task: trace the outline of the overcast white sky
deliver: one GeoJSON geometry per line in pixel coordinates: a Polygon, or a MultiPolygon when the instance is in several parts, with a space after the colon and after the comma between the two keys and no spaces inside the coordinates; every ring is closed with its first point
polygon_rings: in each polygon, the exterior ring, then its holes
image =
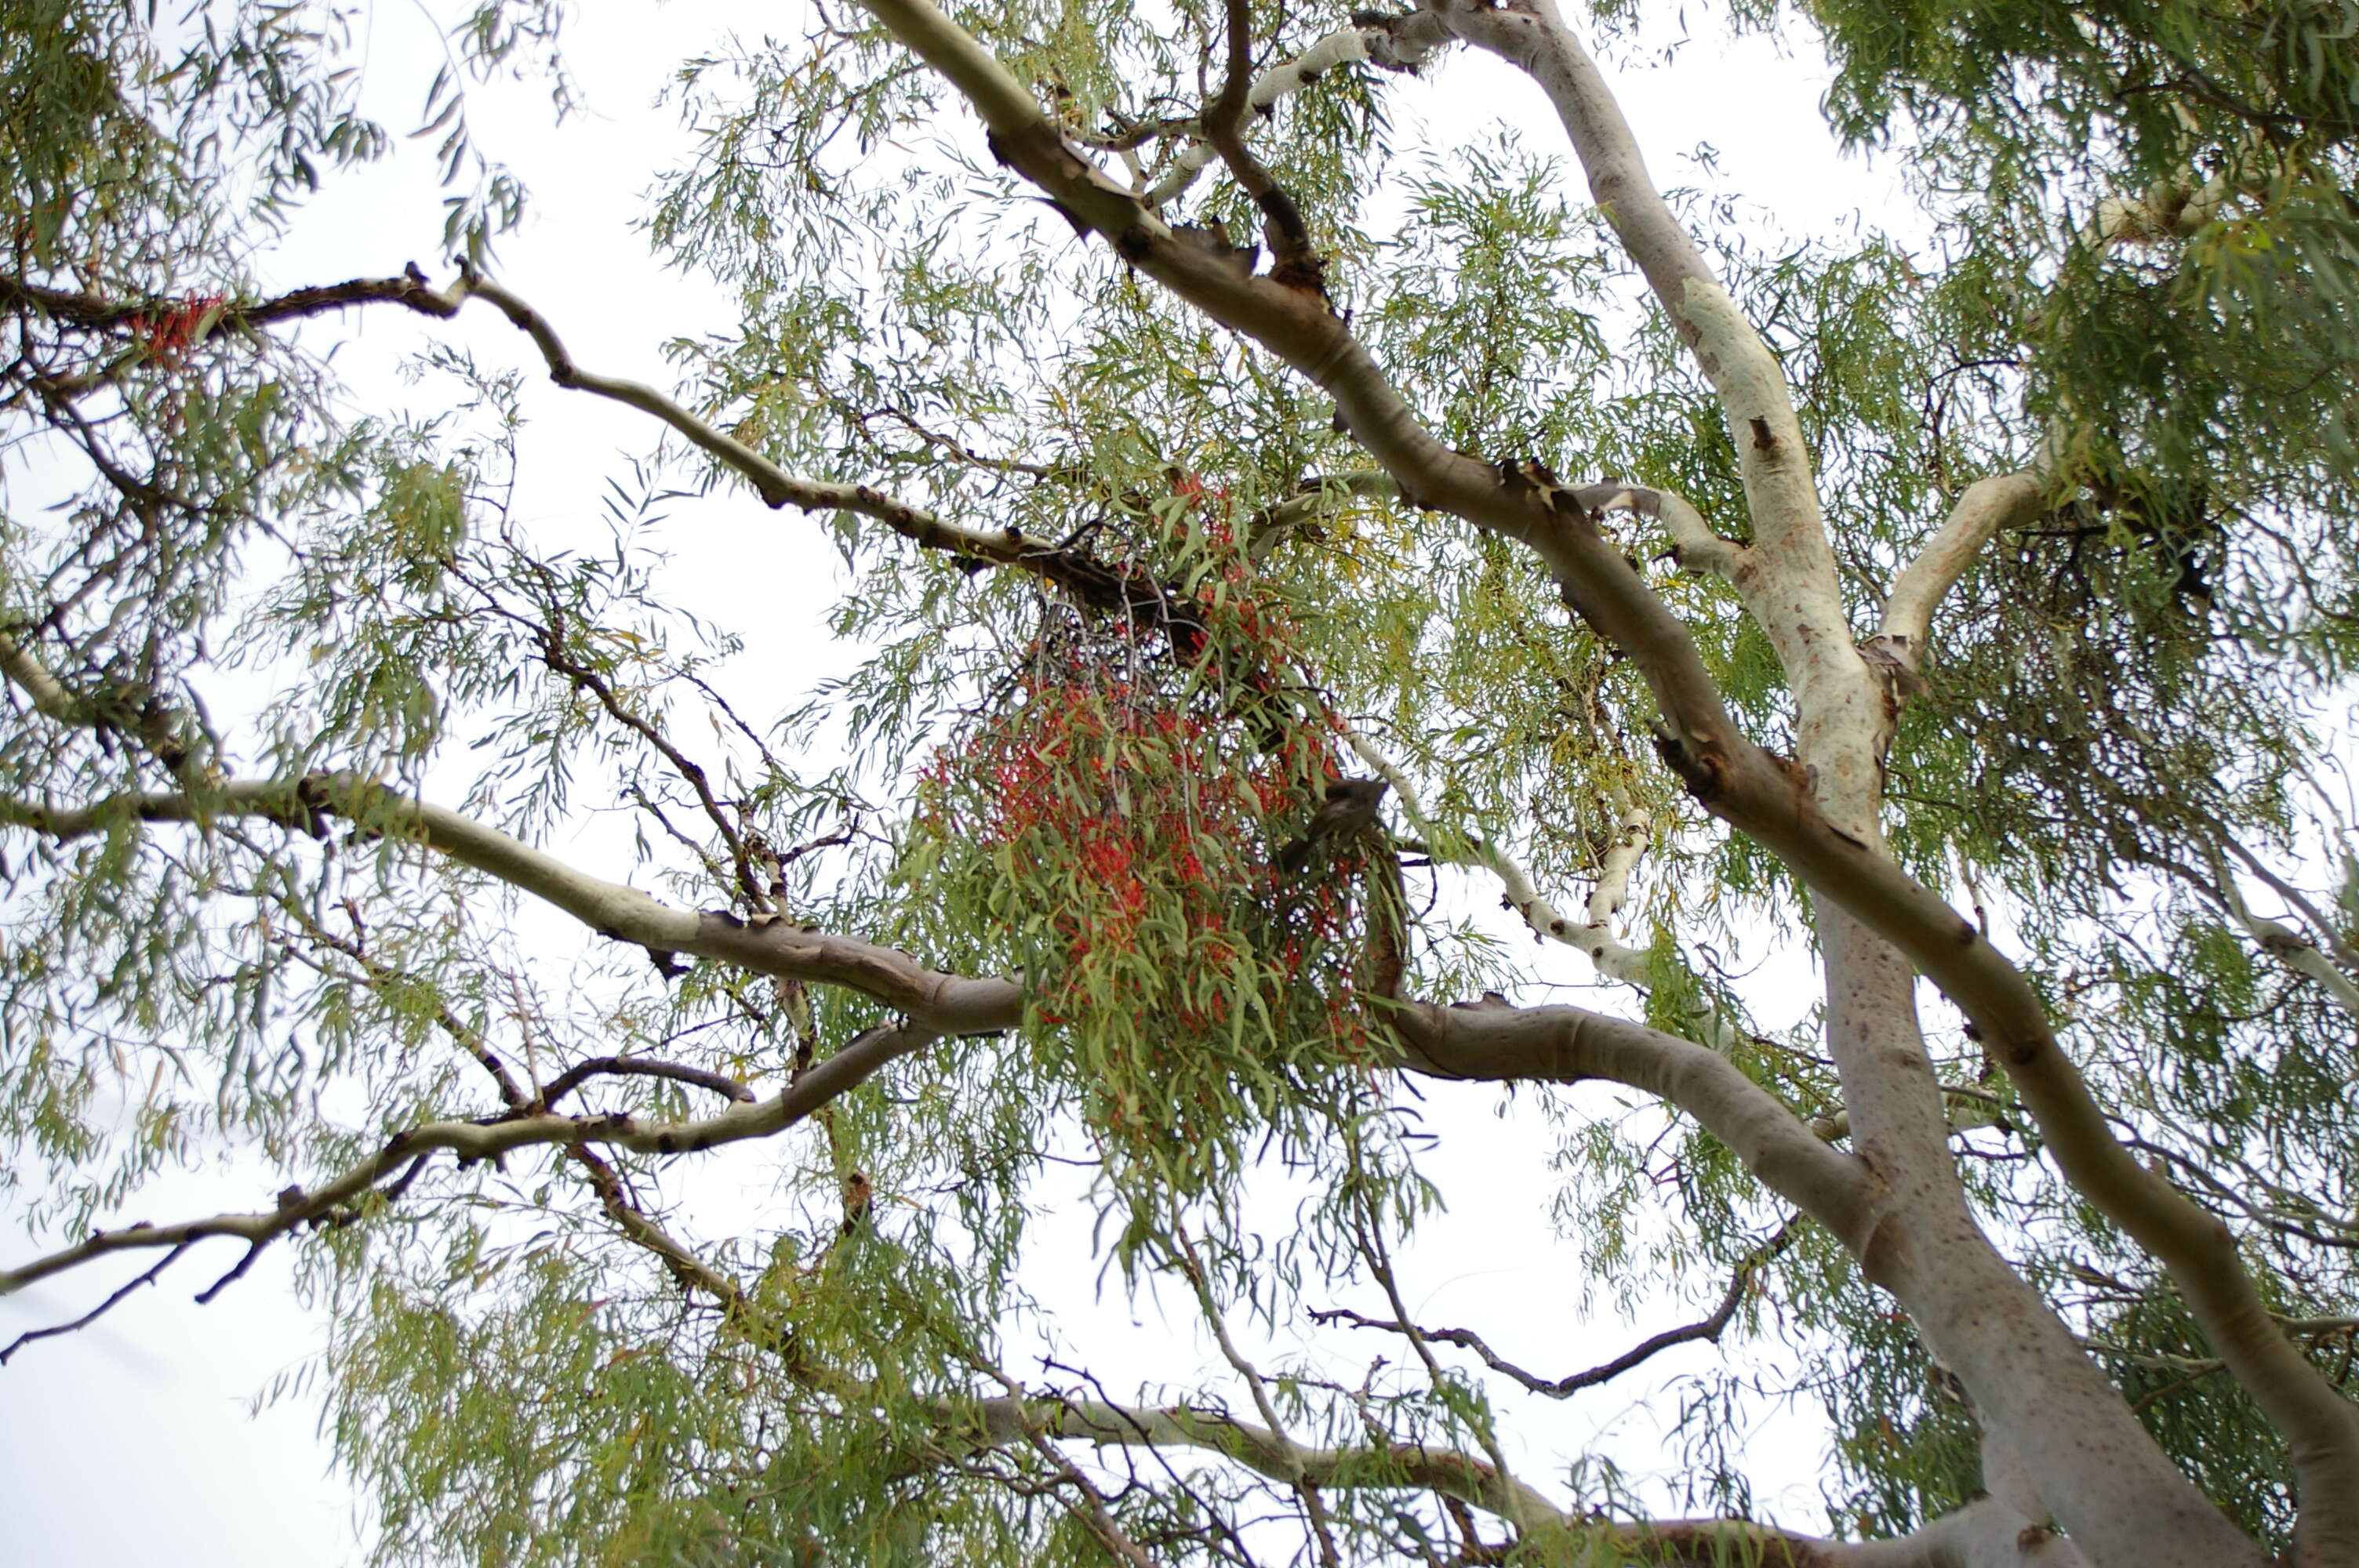
{"type": "MultiPolygon", "coordinates": [[[[89,1330],[28,1348],[0,1373],[0,1567],[172,1562],[181,1568],[321,1568],[357,1558],[353,1502],[313,1431],[318,1401],[300,1394],[255,1416],[250,1405],[276,1379],[302,1373],[321,1333],[292,1299],[282,1253],[202,1309],[190,1296],[235,1259],[234,1244],[215,1243],[89,1330]]],[[[685,133],[651,102],[675,62],[728,27],[788,36],[797,30],[788,8],[682,0],[658,9],[608,1],[578,18],[568,49],[591,113],[552,132],[539,91],[477,92],[472,111],[482,143],[521,170],[535,195],[535,216],[499,256],[499,276],[549,315],[586,366],[665,384],[662,341],[727,325],[729,302],[700,286],[658,273],[628,225],[655,171],[684,155],[685,133]]],[[[1581,1281],[1539,1210],[1554,1186],[1532,1119],[1494,1126],[1495,1093],[1433,1088],[1428,1111],[1446,1139],[1431,1167],[1446,1192],[1470,1195],[1414,1260],[1415,1307],[1426,1321],[1476,1325],[1529,1364],[1560,1373],[1606,1357],[1660,1325],[1625,1325],[1612,1318],[1573,1333],[1581,1281]]],[[[1704,142],[1718,150],[1720,188],[1777,210],[1788,232],[1825,232],[1858,212],[1890,213],[1891,172],[1837,161],[1813,111],[1821,86],[1816,59],[1780,59],[1758,43],[1732,52],[1712,37],[1690,47],[1674,70],[1616,75],[1659,182],[1699,182],[1680,154],[1704,142]]],[[[818,636],[834,557],[808,521],[735,492],[678,513],[668,538],[701,615],[745,633],[748,659],[792,668],[794,650],[818,636]]],[[[405,144],[399,162],[332,185],[266,267],[274,287],[396,272],[413,258],[435,273],[441,210],[425,144],[405,144]]],[[[642,416],[535,383],[518,512],[526,517],[590,516],[608,460],[652,440],[642,416]]],[[[1562,135],[1528,84],[1481,59],[1460,58],[1400,94],[1403,129],[1423,118],[1456,141],[1503,114],[1537,145],[1559,150],[1562,135]]],[[[1093,1303],[1085,1225],[1069,1213],[1066,1277],[1043,1279],[1042,1292],[1116,1336],[1109,1385],[1169,1361],[1164,1325],[1154,1314],[1093,1303]]],[[[375,114],[397,131],[412,122],[433,55],[419,8],[377,5],[366,65],[375,114]]],[[[389,311],[347,318],[338,363],[372,407],[417,399],[389,371],[426,330],[415,319],[389,311]]],[[[246,1163],[160,1183],[118,1221],[255,1206],[285,1179],[246,1163]]],[[[1549,1448],[1614,1432],[1642,1440],[1657,1417],[1610,1392],[1544,1413],[1549,1448]]],[[[80,1274],[0,1301],[0,1338],[82,1312],[114,1281],[80,1274]]],[[[458,327],[485,363],[537,369],[506,323],[484,310],[458,327]]],[[[1764,1463],[1798,1511],[1810,1504],[1816,1457],[1805,1449],[1764,1463]]],[[[1560,949],[1545,961],[1550,979],[1586,983],[1586,961],[1560,949]]],[[[21,1258],[29,1243],[4,1227],[0,1257],[21,1258]]]]}

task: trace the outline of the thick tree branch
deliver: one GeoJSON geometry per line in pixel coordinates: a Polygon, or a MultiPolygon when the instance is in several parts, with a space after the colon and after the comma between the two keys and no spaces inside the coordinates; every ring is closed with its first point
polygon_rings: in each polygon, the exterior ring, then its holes
{"type": "Polygon", "coordinates": [[[1870,1174],[1854,1157],[1830,1148],[1788,1108],[1723,1056],[1701,1045],[1636,1023],[1566,1005],[1520,1009],[1493,996],[1474,1004],[1405,1006],[1393,1017],[1412,1068],[1439,1076],[1484,1081],[1616,1081],[1655,1095],[1691,1116],[1734,1152],[1758,1178],[1854,1248],[1867,1233],[1875,1211],[1870,1174]]]}
{"type": "Polygon", "coordinates": [[[1995,535],[2035,515],[2052,492],[2053,476],[2043,463],[2030,468],[1974,481],[1959,498],[1942,526],[1897,578],[1887,597],[1876,640],[1913,672],[1919,669],[1936,609],[1995,535]]]}
{"type": "Polygon", "coordinates": [[[1507,5],[1484,5],[1470,0],[1439,0],[1433,8],[1452,33],[1524,70],[1541,87],[1568,133],[1597,203],[1720,395],[1740,455],[1747,492],[1755,503],[1756,545],[1833,590],[1834,565],[1819,516],[1810,469],[1777,358],[1735,307],[1653,183],[1634,136],[1603,76],[1557,12],[1552,0],[1513,0],[1507,5]]]}
{"type": "Polygon", "coordinates": [[[1308,1447],[1291,1443],[1260,1426],[1220,1412],[1184,1406],[1126,1406],[1094,1400],[988,1400],[982,1403],[986,1430],[995,1433],[1013,1426],[1022,1412],[1052,1436],[1111,1446],[1186,1446],[1212,1451],[1259,1475],[1292,1486],[1300,1478],[1325,1487],[1413,1487],[1455,1498],[1510,1520],[1569,1523],[1571,1519],[1542,1494],[1512,1477],[1501,1478],[1488,1464],[1451,1450],[1404,1443],[1377,1447],[1308,1447]]]}
{"type": "Polygon", "coordinates": [[[1189,1447],[1208,1450],[1273,1480],[1291,1483],[1298,1465],[1305,1477],[1326,1489],[1412,1487],[1464,1502],[1509,1520],[1527,1520],[1562,1534],[1569,1548],[1590,1541],[1611,1560],[1635,1560],[1686,1568],[1723,1568],[1734,1562],[1770,1568],[2082,1568],[2084,1559],[2072,1545],[1990,1499],[1980,1500],[1899,1540],[1852,1543],[1830,1541],[1737,1519],[1661,1520],[1619,1523],[1567,1512],[1522,1482],[1499,1477],[1488,1464],[1455,1451],[1409,1444],[1310,1449],[1282,1442],[1255,1423],[1187,1406],[1130,1406],[1098,1400],[981,1400],[985,1433],[995,1443],[1016,1442],[1027,1429],[1107,1446],[1189,1447]]]}
{"type": "Polygon", "coordinates": [[[1685,570],[1719,576],[1750,592],[1755,580],[1753,548],[1717,534],[1690,503],[1674,492],[1607,481],[1574,491],[1575,498],[1592,513],[1626,512],[1660,522],[1669,537],[1675,560],[1685,570]]]}

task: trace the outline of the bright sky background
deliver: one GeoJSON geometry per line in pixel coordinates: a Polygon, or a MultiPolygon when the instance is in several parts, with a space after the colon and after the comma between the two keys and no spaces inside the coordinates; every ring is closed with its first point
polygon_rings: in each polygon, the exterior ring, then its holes
{"type": "MultiPolygon", "coordinates": [[[[203,1309],[190,1298],[237,1258],[234,1243],[211,1242],[90,1330],[27,1348],[0,1373],[0,1568],[172,1562],[179,1568],[322,1568],[358,1558],[353,1500],[315,1432],[317,1400],[299,1393],[254,1415],[255,1395],[304,1371],[322,1333],[293,1299],[283,1249],[203,1309]]],[[[729,325],[730,305],[712,289],[658,272],[629,224],[656,170],[681,159],[690,143],[671,112],[650,107],[671,67],[729,27],[790,37],[799,27],[789,8],[684,0],[656,9],[610,1],[582,9],[567,43],[590,113],[553,131],[540,89],[475,91],[470,107],[480,144],[520,170],[534,195],[534,217],[503,245],[496,274],[549,317],[585,366],[668,385],[662,341],[729,325]]],[[[1668,1323],[1578,1325],[1582,1281],[1540,1210],[1554,1187],[1536,1118],[1492,1124],[1497,1092],[1429,1086],[1427,1114],[1444,1143],[1428,1166],[1455,1206],[1410,1260],[1411,1304],[1424,1322],[1473,1325],[1527,1365],[1556,1375],[1604,1359],[1668,1323]]],[[[1785,232],[1829,233],[1864,211],[1894,224],[1892,169],[1838,160],[1813,110],[1822,86],[1817,59],[1781,59],[1758,41],[1732,52],[1711,36],[1688,48],[1673,69],[1613,73],[1659,183],[1704,183],[1682,153],[1706,143],[1718,152],[1714,187],[1776,212],[1785,232]]],[[[790,669],[817,638],[836,559],[812,522],[734,491],[675,514],[666,536],[698,612],[746,636],[746,661],[790,669]]],[[[271,288],[396,273],[413,259],[435,275],[441,210],[426,144],[410,143],[397,162],[333,183],[263,267],[271,288]]],[[[548,387],[524,340],[480,306],[452,327],[487,365],[514,364],[533,373],[518,515],[527,519],[592,518],[608,460],[652,444],[650,422],[625,409],[548,387]]],[[[1533,87],[1485,59],[1460,54],[1424,81],[1396,88],[1396,123],[1447,143],[1469,138],[1501,114],[1536,146],[1561,151],[1563,136],[1533,87]]],[[[1097,1363],[1113,1389],[1169,1363],[1172,1318],[1096,1300],[1083,1213],[1060,1216],[1071,1267],[1035,1281],[1077,1337],[1114,1336],[1114,1355],[1097,1363]]],[[[412,124],[432,66],[433,35],[418,6],[376,5],[365,59],[372,112],[397,133],[412,124]]],[[[1658,1417],[1612,1388],[1565,1407],[1510,1411],[1507,1428],[1543,1433],[1531,1478],[1543,1483],[1582,1443],[1621,1434],[1646,1453],[1658,1417]]],[[[330,322],[327,332],[351,339],[336,361],[366,407],[415,405],[422,394],[391,373],[429,329],[407,313],[377,309],[330,322]]],[[[119,1221],[260,1206],[285,1178],[243,1162],[158,1183],[119,1221]]],[[[0,1337],[76,1315],[147,1260],[104,1277],[92,1269],[0,1301],[0,1337]]],[[[726,1235],[732,1206],[758,1225],[759,1150],[699,1178],[698,1231],[726,1235]]],[[[1761,1444],[1764,1499],[1799,1513],[1813,1501],[1817,1457],[1805,1433],[1761,1444]]],[[[1556,948],[1539,961],[1549,979],[1588,983],[1587,960],[1556,948]]],[[[1398,1347],[1368,1336],[1338,1351],[1358,1366],[1398,1347]]],[[[0,1258],[27,1254],[21,1233],[0,1226],[0,1258]]],[[[1800,1000],[1757,1010],[1767,1022],[1790,1022],[1800,1000]]],[[[585,858],[586,869],[619,876],[621,864],[585,858]]],[[[1549,890],[1576,903],[1587,889],[1549,890]]]]}

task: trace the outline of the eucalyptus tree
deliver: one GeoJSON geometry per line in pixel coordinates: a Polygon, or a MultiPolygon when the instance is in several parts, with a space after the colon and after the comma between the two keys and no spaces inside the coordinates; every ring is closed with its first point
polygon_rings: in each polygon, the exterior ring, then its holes
{"type": "Polygon", "coordinates": [[[467,134],[467,70],[558,68],[554,6],[482,7],[429,97],[462,262],[263,295],[244,259],[332,168],[390,145],[354,108],[333,17],[228,2],[172,23],[85,0],[5,0],[6,622],[5,1114],[16,1201],[72,1244],[16,1261],[0,1290],[90,1281],[91,1314],[224,1250],[214,1294],[282,1242],[332,1314],[333,1428],[394,1561],[2359,1563],[2352,1082],[2359,914],[2337,723],[2352,633],[2359,15],[2347,1],[1735,5],[1722,22],[1827,51],[1832,132],[1909,160],[1917,232],[1786,236],[1656,185],[1593,52],[1635,49],[1643,16],[1446,0],[1412,12],[867,0],[684,62],[677,89],[701,150],[658,189],[652,239],[743,299],[741,330],[682,345],[669,392],[600,374],[486,258],[522,197],[467,134]],[[837,667],[753,671],[661,572],[652,522],[593,548],[508,514],[519,372],[645,412],[652,440],[741,504],[810,514],[842,555],[837,667]],[[1416,1321],[1401,1248],[1450,1202],[1555,1206],[1563,1243],[1608,1280],[1717,1304],[1586,1371],[1518,1366],[1473,1329],[1416,1321]],[[1212,1352],[1202,1387],[1114,1388],[1033,1306],[1035,1209],[1053,1183],[1087,1187],[1109,1285],[1188,1304],[1212,1352]],[[1513,1415],[1705,1341],[1729,1359],[1667,1464],[1701,1511],[1662,1519],[1603,1465],[1514,1463],[1513,1415]],[[423,420],[337,418],[322,331],[358,310],[505,316],[515,357],[429,356],[459,406],[423,420]],[[1557,1190],[1451,1195],[1422,1178],[1415,1098],[1434,1078],[1511,1086],[1560,1139],[1557,1190]],[[1747,1363],[1773,1340],[1832,1434],[1820,1535],[1755,1517],[1720,1414],[1765,1393],[1747,1363]],[[1394,114],[1472,51],[1506,61],[1562,123],[1561,143],[1403,146],[1394,114]],[[283,1165],[288,1185],[247,1211],[125,1225],[145,1177],[225,1138],[283,1165]],[[1621,1000],[1610,1011],[1530,1000],[1528,965],[1462,913],[1495,896],[1535,938],[1583,952],[1621,1000]],[[766,1159],[779,1194],[745,1235],[714,1234],[678,1185],[728,1147],[766,1159]],[[1738,938],[1813,952],[1822,1004],[1778,1020],[1714,957],[1738,938]],[[1356,1385],[1333,1376],[1332,1336],[1385,1358],[1356,1385]]]}

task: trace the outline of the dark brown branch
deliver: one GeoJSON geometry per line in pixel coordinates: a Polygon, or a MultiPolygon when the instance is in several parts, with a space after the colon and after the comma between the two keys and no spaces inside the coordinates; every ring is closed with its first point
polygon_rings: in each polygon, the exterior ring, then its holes
{"type": "MultiPolygon", "coordinates": [[[[753,909],[766,912],[772,908],[768,892],[750,856],[742,823],[733,821],[713,792],[706,769],[670,741],[661,726],[627,705],[610,681],[568,651],[560,622],[564,613],[552,598],[539,607],[549,619],[513,618],[525,625],[538,648],[544,665],[580,691],[587,692],[614,721],[636,735],[661,756],[693,792],[705,816],[715,826],[729,851],[739,889],[753,909]]],[[[495,596],[478,586],[477,591],[498,609],[495,596]]]]}
{"type": "Polygon", "coordinates": [[[897,422],[923,441],[929,449],[942,451],[962,464],[992,472],[1022,475],[1038,481],[1059,480],[1086,480],[1086,471],[1071,467],[1059,468],[1005,458],[994,458],[975,451],[950,436],[929,428],[898,406],[886,406],[862,413],[858,419],[864,432],[869,420],[885,417],[897,422]]]}
{"type": "Polygon", "coordinates": [[[582,1168],[609,1218],[625,1238],[655,1256],[684,1292],[703,1290],[728,1306],[735,1303],[734,1281],[728,1281],[728,1290],[717,1290],[715,1281],[726,1280],[647,1219],[627,1192],[621,1176],[613,1164],[590,1147],[579,1143],[566,1150],[566,1156],[582,1168]]]}
{"type": "Polygon", "coordinates": [[[252,1240],[239,1260],[205,1290],[198,1293],[194,1300],[200,1304],[208,1304],[230,1285],[246,1274],[275,1236],[269,1235],[252,1240]]]}
{"type": "Polygon", "coordinates": [[[557,1101],[592,1077],[602,1075],[647,1076],[704,1087],[739,1103],[753,1103],[757,1097],[743,1084],[722,1074],[681,1064],[622,1056],[603,1056],[585,1060],[567,1069],[543,1091],[533,1109],[544,1112],[553,1108],[557,1101]]]}
{"type": "MultiPolygon", "coordinates": [[[[333,285],[307,287],[248,305],[219,301],[219,325],[255,329],[372,303],[391,302],[427,315],[446,319],[455,315],[463,300],[434,289],[414,265],[401,276],[355,279],[333,285]]],[[[55,319],[86,329],[109,330],[189,308],[197,297],[114,299],[92,294],[46,287],[16,276],[0,275],[0,307],[32,307],[55,319]]]]}
{"type": "Polygon", "coordinates": [[[1202,115],[1201,132],[1242,188],[1265,214],[1265,236],[1273,254],[1272,281],[1325,297],[1324,269],[1297,205],[1245,143],[1241,126],[1252,85],[1250,0],[1226,0],[1227,69],[1223,89],[1202,115]]]}
{"type": "Polygon", "coordinates": [[[1407,1322],[1372,1319],[1346,1308],[1311,1314],[1318,1322],[1347,1322],[1357,1326],[1393,1332],[1421,1341],[1449,1343],[1472,1351],[1494,1370],[1509,1377],[1531,1391],[1558,1400],[1603,1384],[1631,1370],[1663,1351],[1685,1343],[1717,1342],[1731,1322],[1756,1272],[1788,1244],[1794,1222],[1790,1220],[1768,1240],[1739,1260],[1721,1303],[1706,1318],[1654,1335],[1610,1362],[1556,1379],[1543,1379],[1498,1356],[1475,1331],[1458,1328],[1428,1329],[1407,1322]]]}
{"type": "Polygon", "coordinates": [[[161,1260],[107,1296],[100,1304],[80,1317],[68,1323],[21,1334],[0,1352],[0,1366],[5,1366],[18,1350],[34,1342],[75,1332],[98,1320],[140,1287],[154,1283],[162,1273],[194,1244],[194,1238],[181,1240],[161,1260]]]}
{"type": "MultiPolygon", "coordinates": [[[[337,935],[319,925],[299,901],[283,896],[273,899],[279,908],[298,924],[314,944],[342,955],[360,967],[368,989],[378,993],[409,978],[371,955],[360,941],[337,935]]],[[[480,1033],[462,1022],[437,995],[434,1005],[434,1020],[439,1028],[490,1074],[505,1104],[513,1109],[524,1107],[529,1099],[507,1066],[480,1033]]],[[[326,976],[334,973],[326,963],[294,951],[297,958],[326,976]]]]}
{"type": "MultiPolygon", "coordinates": [[[[453,318],[470,297],[484,297],[534,340],[556,384],[617,401],[652,415],[753,485],[767,505],[828,512],[842,510],[875,519],[915,543],[980,564],[1015,567],[1056,583],[1093,608],[1119,610],[1136,617],[1161,611],[1164,591],[1138,569],[1025,535],[1016,529],[967,529],[866,486],[798,479],[651,387],[588,372],[577,364],[549,322],[518,297],[469,269],[446,289],[437,290],[414,268],[402,277],[353,279],[338,285],[310,287],[250,306],[223,305],[220,323],[255,329],[370,303],[393,303],[435,318],[453,318]]],[[[60,319],[88,328],[112,328],[188,305],[184,299],[123,300],[48,287],[0,276],[0,305],[28,304],[60,319]]],[[[140,495],[139,482],[127,475],[111,474],[126,493],[140,495]]],[[[188,504],[161,493],[144,497],[153,503],[188,504]]]]}

